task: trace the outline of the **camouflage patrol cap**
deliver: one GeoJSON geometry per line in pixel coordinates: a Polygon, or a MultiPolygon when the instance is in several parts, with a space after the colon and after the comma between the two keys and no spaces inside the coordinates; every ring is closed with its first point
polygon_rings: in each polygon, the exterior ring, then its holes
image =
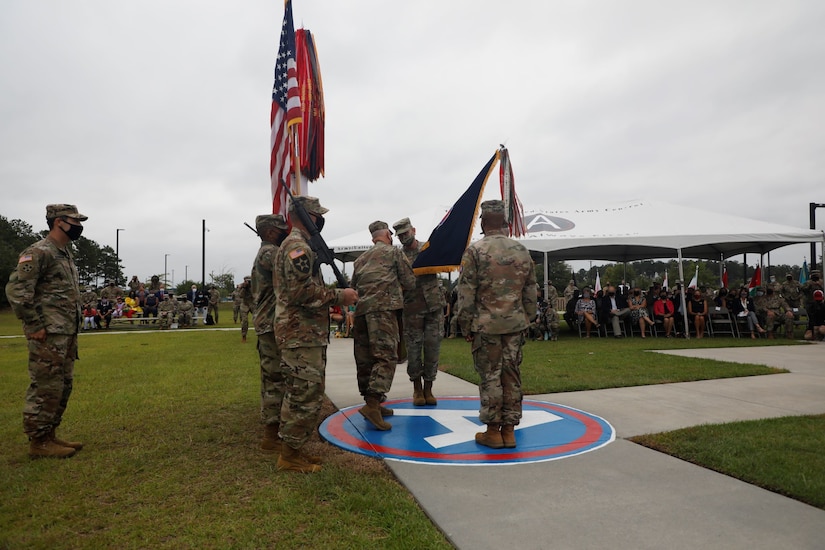
{"type": "Polygon", "coordinates": [[[67,204],[51,204],[46,207],[46,220],[62,217],[66,217],[82,221],[86,221],[88,217],[79,213],[77,208],[75,205],[67,204]]]}
{"type": "Polygon", "coordinates": [[[397,221],[393,225],[394,230],[399,234],[404,233],[413,229],[410,219],[407,217],[397,221]]]}
{"type": "Polygon", "coordinates": [[[286,231],[288,228],[286,221],[282,215],[269,214],[267,215],[260,215],[256,217],[255,222],[256,230],[260,233],[266,229],[272,228],[286,231]]]}
{"type": "Polygon", "coordinates": [[[498,214],[503,216],[505,211],[504,202],[500,200],[489,200],[481,203],[481,217],[498,214]]]}
{"type": "Polygon", "coordinates": [[[389,229],[389,225],[385,222],[378,220],[380,221],[375,221],[370,224],[368,228],[370,233],[373,234],[380,230],[389,230],[389,234],[391,235],[394,233],[389,229]]]}
{"type": "Polygon", "coordinates": [[[289,210],[294,211],[296,203],[300,204],[311,214],[322,216],[328,212],[329,210],[321,205],[319,199],[315,197],[304,195],[294,196],[293,201],[290,201],[289,210]]]}
{"type": "Polygon", "coordinates": [[[817,269],[816,270],[812,270],[810,271],[810,275],[815,275],[813,274],[821,275],[821,271],[817,269]]]}

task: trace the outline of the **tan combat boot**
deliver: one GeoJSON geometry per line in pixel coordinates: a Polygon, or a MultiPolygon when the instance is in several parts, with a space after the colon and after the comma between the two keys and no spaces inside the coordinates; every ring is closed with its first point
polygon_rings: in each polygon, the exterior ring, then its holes
{"type": "Polygon", "coordinates": [[[366,405],[359,409],[360,414],[366,418],[375,428],[382,431],[386,431],[391,429],[392,425],[384,421],[381,414],[379,406],[379,398],[374,396],[365,396],[366,405]]]}
{"type": "Polygon", "coordinates": [[[391,409],[383,406],[384,405],[379,405],[379,408],[381,416],[384,417],[393,416],[395,412],[391,409]]]}
{"type": "Polygon", "coordinates": [[[55,427],[51,427],[49,434],[49,438],[54,442],[59,445],[64,447],[68,447],[77,450],[81,450],[83,447],[83,442],[65,441],[56,437],[55,432],[55,427]]]}
{"type": "Polygon", "coordinates": [[[31,439],[30,443],[29,458],[65,458],[72,457],[76,452],[75,448],[65,447],[56,443],[47,435],[31,439]]]}
{"type": "Polygon", "coordinates": [[[280,453],[282,449],[282,441],[279,435],[279,424],[264,425],[264,435],[259,448],[264,452],[269,453],[280,453]]]}
{"type": "Polygon", "coordinates": [[[424,396],[422,382],[421,378],[417,378],[419,379],[413,380],[414,391],[413,392],[413,402],[414,406],[422,406],[426,405],[426,400],[424,396]]]}
{"type": "Polygon", "coordinates": [[[516,441],[514,432],[515,426],[513,425],[501,425],[501,435],[503,443],[504,448],[516,448],[516,441]]]}
{"type": "Polygon", "coordinates": [[[433,381],[424,381],[423,386],[423,394],[425,401],[426,405],[436,405],[437,401],[432,392],[433,381]]]}
{"type": "Polygon", "coordinates": [[[282,448],[277,463],[277,470],[282,471],[290,471],[302,473],[314,473],[318,472],[322,469],[320,465],[311,463],[303,455],[300,449],[294,449],[288,445],[282,443],[282,448]]]}
{"type": "Polygon", "coordinates": [[[487,424],[487,428],[486,432],[476,433],[475,440],[477,444],[496,449],[504,447],[502,436],[500,430],[500,424],[496,423],[487,424]]]}

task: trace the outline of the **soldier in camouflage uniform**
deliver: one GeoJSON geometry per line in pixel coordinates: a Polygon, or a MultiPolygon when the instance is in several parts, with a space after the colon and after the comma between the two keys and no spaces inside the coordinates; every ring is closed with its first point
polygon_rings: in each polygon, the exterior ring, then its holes
{"type": "Polygon", "coordinates": [[[281,413],[281,428],[279,434],[283,442],[277,465],[279,470],[307,473],[320,471],[321,467],[315,457],[305,456],[301,449],[311,433],[316,427],[325,389],[326,348],[329,340],[329,307],[333,305],[347,306],[355,303],[358,298],[357,292],[351,288],[333,289],[326,287],[321,274],[316,254],[309,245],[310,232],[293,212],[297,204],[303,206],[315,226],[320,230],[324,222],[323,215],[329,210],[321,206],[317,197],[297,196],[289,203],[293,228],[281,245],[276,256],[275,289],[277,300],[275,323],[276,338],[282,354],[282,362],[287,370],[287,391],[281,413]]]}
{"type": "Polygon", "coordinates": [[[123,297],[123,292],[121,288],[117,287],[113,281],[110,281],[107,286],[102,289],[100,294],[101,298],[107,298],[110,302],[115,303],[118,297],[123,297]]]}
{"type": "Polygon", "coordinates": [[[546,299],[549,306],[555,310],[557,307],[558,296],[559,297],[557,289],[553,286],[552,281],[548,279],[547,284],[547,294],[546,299]]]}
{"type": "Polygon", "coordinates": [[[520,421],[522,414],[522,398],[520,368],[525,331],[536,316],[537,294],[534,264],[528,251],[524,246],[506,236],[506,226],[503,201],[493,200],[481,203],[481,224],[485,237],[467,248],[462,259],[462,274],[459,284],[458,315],[462,333],[467,341],[471,342],[475,369],[481,380],[479,388],[481,404],[479,418],[487,427],[486,432],[476,434],[476,443],[493,448],[516,447],[514,428],[520,421]]]}
{"type": "Polygon", "coordinates": [[[282,215],[257,215],[255,223],[257,232],[261,239],[261,243],[253,264],[251,279],[251,288],[254,304],[253,323],[257,338],[261,380],[260,394],[261,400],[261,420],[264,426],[264,433],[260,447],[262,451],[269,453],[280,453],[282,444],[279,433],[283,400],[286,389],[286,375],[281,364],[281,352],[274,333],[274,322],[277,300],[274,289],[275,261],[279,243],[285,238],[288,226],[282,215]]]}
{"type": "Polygon", "coordinates": [[[33,244],[22,252],[5,288],[6,296],[16,315],[23,322],[23,330],[28,342],[30,383],[26,396],[23,418],[24,431],[30,440],[29,456],[33,458],[47,457],[62,458],[70,457],[83,447],[82,443],[65,441],[56,437],[55,430],[60,424],[73,388],[73,366],[78,357],[77,336],[82,317],[78,275],[69,246],[70,242],[80,237],[86,217],[80,214],[74,205],[54,204],[46,206],[46,216],[49,232],[45,238],[33,244]]]}
{"type": "Polygon", "coordinates": [[[249,325],[249,314],[254,311],[255,303],[251,285],[251,277],[246,276],[241,284],[239,288],[241,303],[240,311],[241,315],[241,328],[242,342],[247,343],[247,336],[249,325]]]}
{"type": "Polygon", "coordinates": [[[194,311],[194,307],[185,294],[182,294],[177,306],[178,316],[178,325],[181,327],[191,327],[192,323],[192,319],[194,311]]]}
{"type": "Polygon", "coordinates": [[[96,292],[94,291],[92,286],[88,286],[86,290],[83,294],[81,298],[81,304],[82,308],[92,307],[97,308],[99,298],[96,292]]]}
{"type": "Polygon", "coordinates": [[[801,300],[802,299],[801,286],[799,282],[794,279],[791,273],[787,273],[786,278],[781,287],[781,293],[786,302],[793,308],[797,308],[802,307],[801,300]]]}
{"type": "Polygon", "coordinates": [[[237,324],[240,312],[240,308],[242,303],[242,296],[239,283],[231,295],[233,302],[233,323],[237,324]]]}
{"type": "Polygon", "coordinates": [[[175,314],[176,306],[175,302],[173,302],[169,294],[164,294],[164,297],[158,307],[159,315],[159,329],[164,330],[169,329],[173,320],[175,314]]]}
{"type": "Polygon", "coordinates": [[[360,393],[367,404],[358,411],[378,430],[389,430],[392,426],[381,418],[392,414],[391,410],[380,406],[391,386],[398,360],[399,332],[399,318],[403,311],[404,301],[402,292],[414,288],[416,283],[412,269],[404,254],[392,244],[392,233],[384,221],[376,221],[368,226],[374,245],[354,262],[352,284],[360,298],[355,310],[354,337],[354,354],[357,370],[357,380],[360,393]]]}
{"type": "Polygon", "coordinates": [[[769,339],[774,339],[774,333],[775,325],[780,322],[784,323],[786,338],[793,339],[793,329],[794,315],[791,307],[773,287],[768,286],[765,296],[760,300],[755,300],[758,315],[765,320],[765,328],[769,339]]]}
{"type": "MultiPolygon", "coordinates": [[[[441,341],[443,336],[443,313],[446,302],[436,274],[416,275],[416,285],[414,289],[404,291],[403,329],[408,361],[407,370],[408,375],[413,384],[413,402],[415,406],[436,405],[437,401],[432,392],[433,383],[437,377],[441,341]]],[[[412,266],[420,252],[422,245],[415,237],[416,231],[407,217],[392,224],[399,240],[403,245],[404,253],[412,266]]]]}
{"type": "Polygon", "coordinates": [[[219,305],[221,297],[220,292],[213,284],[208,291],[208,309],[207,313],[212,315],[214,324],[218,324],[219,309],[219,305]]]}
{"type": "Polygon", "coordinates": [[[821,274],[819,270],[812,270],[810,273],[810,277],[801,287],[801,292],[804,298],[804,307],[809,310],[814,303],[814,297],[813,295],[816,290],[823,290],[823,286],[821,278],[821,274]]]}

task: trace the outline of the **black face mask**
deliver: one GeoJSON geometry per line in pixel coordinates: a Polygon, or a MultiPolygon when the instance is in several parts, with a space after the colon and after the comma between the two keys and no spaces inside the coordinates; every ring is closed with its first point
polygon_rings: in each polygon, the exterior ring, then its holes
{"type": "Polygon", "coordinates": [[[67,236],[70,240],[74,241],[78,239],[81,235],[83,231],[83,226],[70,224],[68,222],[64,222],[70,226],[69,230],[66,230],[61,227],[60,228],[67,236]]]}
{"type": "Polygon", "coordinates": [[[637,291],[635,292],[634,293],[635,296],[640,296],[641,294],[641,292],[637,291]]]}
{"type": "Polygon", "coordinates": [[[811,280],[816,281],[820,280],[818,275],[815,275],[811,277],[811,280]]]}
{"type": "Polygon", "coordinates": [[[616,293],[614,292],[608,292],[608,296],[612,297],[615,296],[616,293]]]}
{"type": "Polygon", "coordinates": [[[319,233],[322,231],[325,223],[325,218],[322,216],[316,215],[314,221],[314,223],[319,233]]]}

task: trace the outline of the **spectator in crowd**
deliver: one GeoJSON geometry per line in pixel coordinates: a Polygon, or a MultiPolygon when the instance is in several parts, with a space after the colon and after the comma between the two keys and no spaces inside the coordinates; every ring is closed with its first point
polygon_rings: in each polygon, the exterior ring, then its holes
{"type": "MultiPolygon", "coordinates": [[[[570,302],[573,298],[574,293],[579,291],[575,283],[575,279],[571,279],[568,284],[565,288],[563,292],[564,299],[566,304],[570,302]]],[[[578,300],[578,296],[576,299],[578,300]]]]}
{"type": "Polygon", "coordinates": [[[672,301],[665,290],[660,291],[659,299],[655,302],[653,307],[654,319],[657,319],[661,321],[667,338],[673,337],[674,327],[674,323],[675,307],[672,301]]]}
{"type": "Polygon", "coordinates": [[[781,286],[781,295],[792,308],[798,308],[803,307],[802,300],[801,284],[795,279],[791,273],[787,273],[785,279],[785,280],[781,286]]]}
{"type": "Polygon", "coordinates": [[[186,293],[188,300],[194,305],[194,312],[193,325],[197,325],[197,317],[200,317],[205,324],[206,315],[208,307],[208,300],[202,291],[199,290],[197,284],[192,284],[190,290],[186,293]]]}
{"type": "Polygon", "coordinates": [[[175,308],[175,304],[172,300],[170,295],[166,293],[158,307],[159,313],[159,321],[160,329],[163,330],[169,329],[174,319],[175,308]]]}
{"type": "Polygon", "coordinates": [[[138,289],[142,284],[136,275],[133,275],[133,276],[130,281],[129,280],[128,286],[131,292],[137,292],[138,289]]]}
{"type": "Polygon", "coordinates": [[[754,330],[761,334],[765,332],[759,323],[756,313],[755,305],[753,301],[749,296],[748,289],[743,287],[739,292],[739,299],[734,301],[733,310],[734,315],[738,318],[747,320],[748,327],[752,339],[756,338],[754,330]]]}
{"type": "Polygon", "coordinates": [[[233,322],[237,325],[240,314],[240,310],[242,302],[242,298],[241,285],[237,284],[235,289],[232,293],[231,296],[233,303],[233,322]]]}
{"type": "Polygon", "coordinates": [[[94,290],[92,286],[87,286],[85,291],[81,297],[81,303],[83,308],[86,308],[87,306],[96,307],[98,303],[99,299],[98,295],[94,290]]]}
{"type": "Polygon", "coordinates": [[[607,289],[607,294],[603,300],[601,314],[601,318],[611,323],[613,331],[614,337],[621,338],[622,334],[620,323],[632,315],[626,299],[621,293],[617,292],[617,288],[611,285],[607,289]]]}
{"type": "Polygon", "coordinates": [[[96,329],[98,328],[96,323],[97,311],[95,308],[90,305],[86,305],[83,310],[83,330],[96,329]]]}
{"type": "Polygon", "coordinates": [[[705,330],[709,308],[707,300],[700,289],[693,289],[691,297],[688,301],[688,317],[692,320],[696,334],[697,339],[703,338],[705,330]]]}
{"type": "Polygon", "coordinates": [[[638,323],[642,339],[646,337],[646,330],[648,326],[653,326],[654,322],[650,317],[646,298],[642,293],[640,288],[637,287],[632,290],[628,306],[631,312],[631,322],[638,323]]]}
{"type": "Polygon", "coordinates": [[[187,294],[182,294],[178,303],[178,327],[190,327],[192,324],[192,318],[194,307],[188,299],[187,294]]]}
{"type": "Polygon", "coordinates": [[[779,283],[767,287],[766,294],[761,299],[753,301],[757,311],[757,316],[765,321],[765,329],[769,339],[775,339],[774,331],[778,323],[784,324],[786,339],[793,339],[794,314],[790,306],[775,289],[779,283]]]}
{"type": "Polygon", "coordinates": [[[98,314],[100,319],[98,325],[109,329],[113,313],[113,305],[108,298],[104,297],[100,301],[98,307],[98,314]]]}
{"type": "Polygon", "coordinates": [[[825,295],[822,290],[816,289],[812,294],[812,303],[807,307],[808,319],[808,323],[804,337],[805,340],[816,340],[820,341],[825,340],[825,295]]]}
{"type": "Polygon", "coordinates": [[[352,331],[354,326],[355,314],[356,305],[350,305],[346,307],[345,318],[345,322],[344,337],[348,338],[352,337],[352,331]]]}
{"type": "MultiPolygon", "coordinates": [[[[147,292],[145,300],[144,311],[144,318],[148,318],[150,317],[157,318],[158,314],[159,298],[157,293],[147,292]]],[[[155,322],[153,319],[153,323],[155,322]]]]}
{"type": "Polygon", "coordinates": [[[345,317],[340,305],[334,305],[329,307],[330,319],[331,323],[335,324],[337,333],[342,334],[345,317]]]}
{"type": "Polygon", "coordinates": [[[575,309],[579,324],[584,324],[585,328],[585,337],[589,338],[592,327],[598,329],[600,325],[597,320],[596,304],[592,297],[590,288],[586,287],[582,291],[581,298],[576,302],[575,309]]]}

